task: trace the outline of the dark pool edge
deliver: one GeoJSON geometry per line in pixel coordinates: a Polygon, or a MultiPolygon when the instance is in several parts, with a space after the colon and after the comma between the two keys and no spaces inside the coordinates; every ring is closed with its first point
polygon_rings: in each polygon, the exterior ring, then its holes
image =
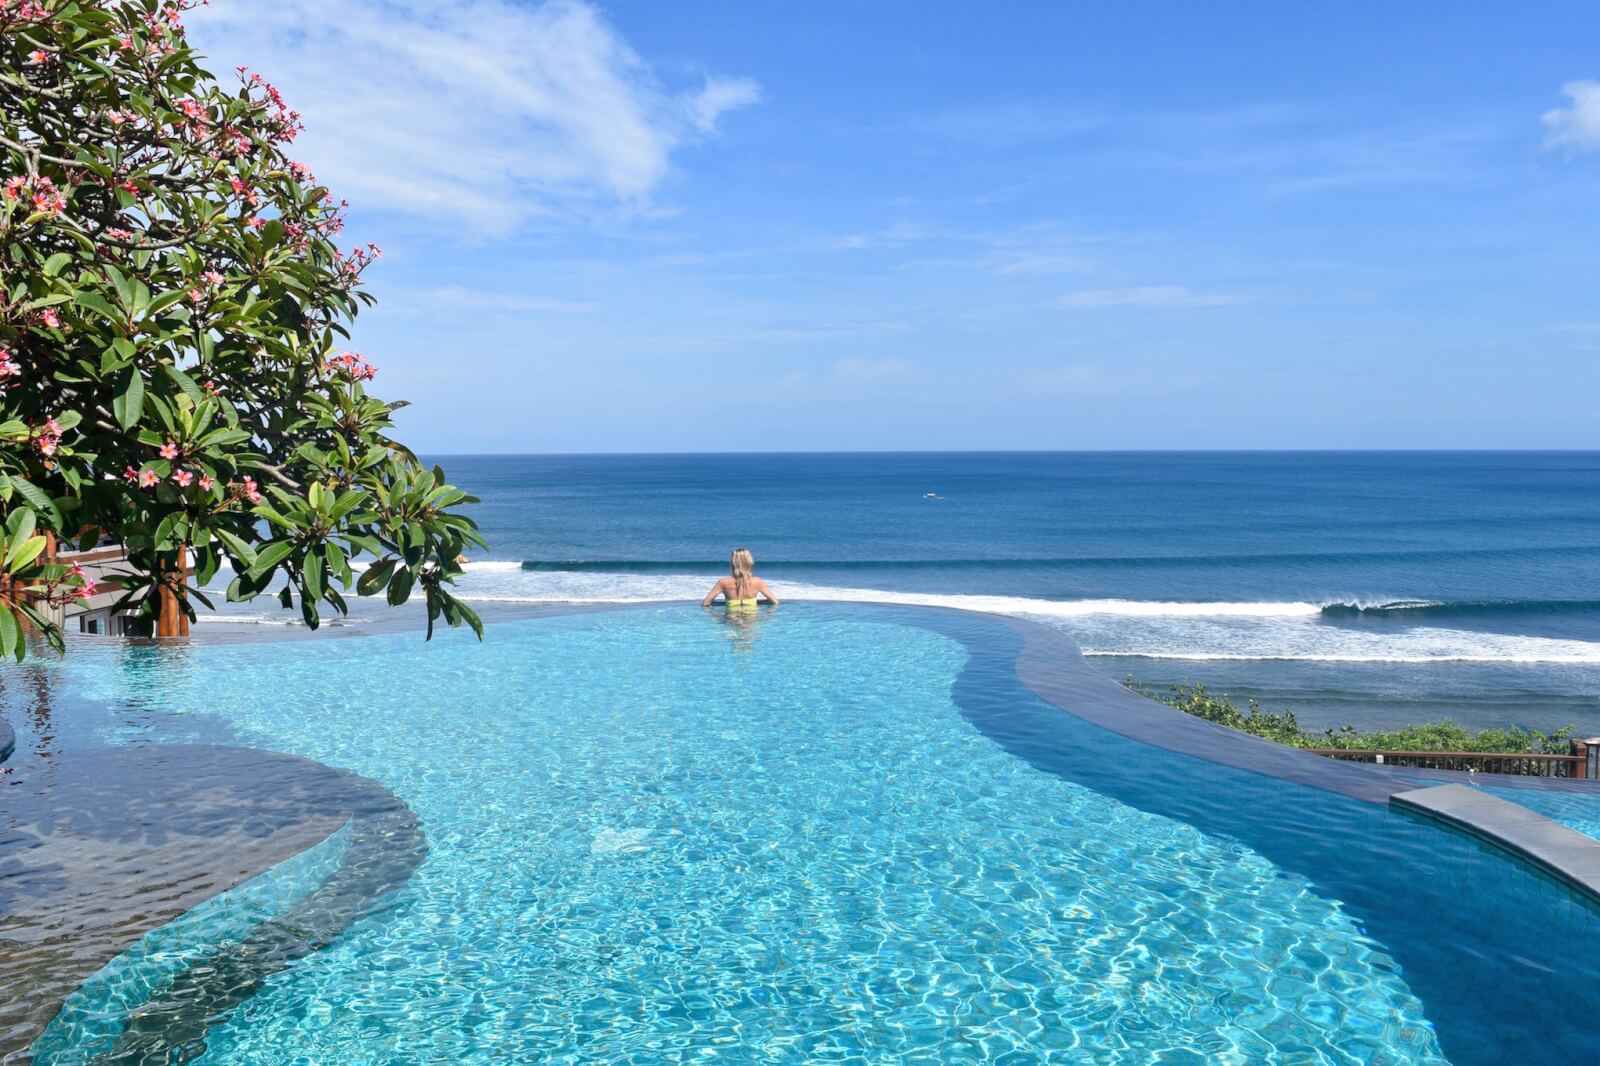
{"type": "Polygon", "coordinates": [[[1399,792],[1390,797],[1390,806],[1478,838],[1556,878],[1593,902],[1600,905],[1600,841],[1520,805],[1462,784],[1447,784],[1399,792]]]}
{"type": "Polygon", "coordinates": [[[1055,629],[1034,622],[998,615],[988,616],[1023,636],[1023,645],[1016,659],[1017,676],[1031,692],[1058,709],[1141,743],[1223,765],[1313,787],[1371,803],[1384,804],[1395,791],[1416,787],[1409,781],[1400,781],[1374,765],[1333,760],[1259,738],[1189,715],[1133,691],[1088,664],[1075,642],[1055,629]]]}
{"type": "Polygon", "coordinates": [[[1525,807],[1463,783],[1447,781],[1419,787],[1420,780],[1439,780],[1438,775],[1402,775],[1393,768],[1331,759],[1267,741],[1186,714],[1131,691],[1088,666],[1074,642],[1049,627],[1004,616],[992,616],[1024,636],[1024,644],[1017,658],[1017,672],[1024,685],[1052,706],[1137,741],[1209,761],[1379,804],[1476,837],[1514,860],[1526,863],[1600,908],[1600,841],[1525,807]]]}
{"type": "MultiPolygon", "coordinates": [[[[356,922],[378,912],[383,902],[403,889],[426,856],[429,846],[418,816],[395,792],[371,777],[302,756],[268,749],[245,749],[274,758],[298,761],[346,783],[353,790],[342,818],[326,832],[287,855],[215,887],[168,921],[137,932],[60,997],[37,1027],[0,1034],[0,1061],[9,1062],[20,1049],[23,1063],[36,1060],[37,1045],[80,988],[156,929],[179,920],[215,899],[302,858],[343,831],[353,837],[333,871],[283,914],[267,919],[242,940],[206,953],[181,969],[153,995],[128,1013],[129,1023],[115,1039],[115,1048],[87,1061],[161,1061],[177,1047],[202,1047],[210,1030],[258,992],[268,976],[328,946],[356,922]]],[[[215,745],[154,745],[147,748],[222,749],[215,745]]]]}
{"type": "Polygon", "coordinates": [[[4,721],[0,721],[0,763],[4,763],[15,749],[16,735],[14,730],[4,721]]]}

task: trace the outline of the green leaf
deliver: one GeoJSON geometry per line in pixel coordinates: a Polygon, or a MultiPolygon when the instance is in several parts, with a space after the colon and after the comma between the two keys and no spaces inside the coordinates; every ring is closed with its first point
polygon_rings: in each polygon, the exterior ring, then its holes
{"type": "Polygon", "coordinates": [[[43,265],[43,274],[47,277],[55,277],[70,262],[72,257],[67,253],[59,252],[50,256],[43,265]]]}
{"type": "Polygon", "coordinates": [[[214,549],[209,540],[197,546],[196,551],[195,580],[196,584],[202,586],[209,584],[219,568],[220,563],[219,554],[214,549]]]}
{"type": "Polygon", "coordinates": [[[183,516],[178,512],[170,512],[160,521],[153,538],[155,548],[159,551],[168,551],[177,547],[174,536],[175,529],[183,516]]]}
{"type": "Polygon", "coordinates": [[[143,377],[136,366],[130,366],[119,385],[117,394],[113,400],[113,412],[120,426],[125,430],[131,429],[138,421],[142,415],[145,390],[143,377]]]}
{"type": "Polygon", "coordinates": [[[343,518],[367,498],[367,493],[361,490],[350,490],[341,494],[329,510],[328,515],[335,521],[343,518]]]}
{"type": "Polygon", "coordinates": [[[321,555],[314,549],[306,553],[302,567],[302,580],[304,599],[313,601],[321,598],[325,565],[321,555]]]}
{"type": "Polygon", "coordinates": [[[37,526],[37,515],[33,510],[26,508],[18,508],[5,523],[10,540],[17,541],[23,540],[33,536],[37,526]]]}
{"type": "Polygon", "coordinates": [[[398,606],[406,602],[410,595],[414,579],[414,573],[410,567],[403,566],[396,570],[388,586],[387,595],[387,602],[392,606],[398,606]]]}
{"type": "Polygon", "coordinates": [[[327,556],[329,574],[347,588],[349,585],[351,573],[344,551],[337,543],[330,541],[323,545],[327,556]]]}
{"type": "Polygon", "coordinates": [[[472,630],[480,641],[483,639],[483,624],[477,613],[466,604],[452,598],[456,609],[461,617],[472,630]]]}
{"type": "Polygon", "coordinates": [[[301,611],[303,620],[309,629],[316,630],[319,626],[320,620],[315,601],[309,596],[301,596],[301,611]]]}
{"type": "Polygon", "coordinates": [[[131,287],[126,277],[114,264],[104,263],[103,268],[114,289],[119,303],[126,309],[131,309],[133,305],[131,287]]]}
{"type": "Polygon", "coordinates": [[[52,499],[38,487],[19,475],[10,475],[9,480],[10,486],[37,511],[48,516],[52,526],[61,526],[61,513],[52,499]]]}
{"type": "Polygon", "coordinates": [[[218,529],[213,532],[222,542],[235,559],[248,569],[256,560],[256,552],[249,544],[231,532],[223,529],[218,529]]]}
{"type": "Polygon", "coordinates": [[[20,662],[24,656],[25,642],[22,638],[21,626],[11,606],[7,604],[0,604],[0,657],[13,658],[20,662]]]}
{"type": "Polygon", "coordinates": [[[397,560],[390,558],[381,560],[375,563],[364,572],[357,584],[357,591],[359,595],[366,596],[374,594],[388,579],[396,564],[397,560]]]}
{"type": "Polygon", "coordinates": [[[183,290],[174,290],[163,293],[155,298],[148,307],[145,315],[147,319],[155,317],[172,305],[183,299],[186,294],[183,290]]]}
{"type": "Polygon", "coordinates": [[[231,603],[242,602],[247,602],[259,594],[262,587],[261,583],[253,582],[245,573],[235,577],[226,590],[226,600],[231,603]]]}
{"type": "Polygon", "coordinates": [[[86,290],[75,293],[74,302],[81,307],[94,311],[111,320],[120,324],[124,320],[124,316],[111,304],[96,292],[86,290]]]}
{"type": "Polygon", "coordinates": [[[253,578],[258,578],[267,574],[292,553],[295,546],[293,541],[280,540],[269,543],[257,553],[255,561],[247,573],[253,578]]]}
{"type": "Polygon", "coordinates": [[[5,568],[13,574],[33,561],[46,547],[48,539],[43,536],[34,536],[13,543],[4,560],[5,568]]]}
{"type": "Polygon", "coordinates": [[[187,373],[170,364],[162,364],[162,369],[167,376],[198,406],[204,402],[205,394],[187,373]]]}

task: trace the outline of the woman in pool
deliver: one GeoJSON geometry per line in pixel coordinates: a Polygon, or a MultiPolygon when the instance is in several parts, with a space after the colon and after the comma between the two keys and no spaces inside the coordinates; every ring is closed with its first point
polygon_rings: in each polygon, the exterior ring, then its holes
{"type": "Polygon", "coordinates": [[[753,609],[758,605],[758,598],[775,607],[779,601],[763,579],[753,576],[754,558],[748,549],[741,547],[733,550],[730,557],[731,576],[720,579],[702,601],[702,607],[710,607],[720,594],[727,609],[753,609]]]}

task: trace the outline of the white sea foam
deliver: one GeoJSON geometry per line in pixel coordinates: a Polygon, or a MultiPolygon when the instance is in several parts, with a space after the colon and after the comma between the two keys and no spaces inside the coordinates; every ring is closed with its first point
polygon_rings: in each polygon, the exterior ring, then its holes
{"type": "MultiPolygon", "coordinates": [[[[1464,663],[1600,665],[1600,643],[1430,625],[1369,627],[1340,624],[1323,616],[1320,602],[1170,602],[1106,599],[1058,601],[1014,596],[927,593],[783,582],[777,588],[786,600],[837,600],[955,608],[1019,616],[1050,624],[1065,631],[1090,655],[1201,661],[1259,660],[1343,663],[1464,663]]],[[[525,571],[516,563],[469,563],[457,590],[468,601],[516,603],[585,603],[700,600],[712,581],[704,575],[525,571]]]]}
{"type": "MultiPolygon", "coordinates": [[[[1308,602],[1197,602],[1100,599],[1057,601],[1024,597],[969,594],[940,594],[783,582],[782,593],[793,599],[821,599],[949,607],[995,613],[1058,617],[1113,615],[1136,617],[1245,617],[1278,618],[1318,616],[1322,605],[1308,602]]],[[[545,571],[523,571],[518,564],[475,562],[466,565],[459,591],[464,599],[507,602],[634,602],[702,597],[711,582],[705,577],[688,575],[545,571]],[[514,572],[518,577],[509,580],[501,576],[514,572]]]]}
{"type": "Polygon", "coordinates": [[[1138,652],[1087,650],[1083,653],[1089,657],[1116,658],[1141,658],[1159,660],[1194,661],[1256,661],[1398,664],[1432,664],[1447,663],[1600,665],[1600,649],[1593,645],[1582,645],[1593,650],[1570,653],[1534,651],[1530,653],[1506,655],[1488,654],[1448,654],[1422,655],[1338,653],[1318,654],[1268,654],[1193,652],[1138,652]]]}

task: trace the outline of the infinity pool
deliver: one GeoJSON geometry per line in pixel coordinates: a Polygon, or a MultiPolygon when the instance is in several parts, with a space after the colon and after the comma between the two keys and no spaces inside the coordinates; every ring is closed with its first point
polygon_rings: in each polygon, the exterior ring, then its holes
{"type": "MultiPolygon", "coordinates": [[[[758,1062],[1493,1063],[1536,1057],[1580,1061],[1596,1046],[1573,1019],[1600,1016],[1600,922],[1564,890],[1468,840],[1368,804],[1140,745],[1043,703],[1016,680],[1017,634],[986,617],[883,607],[803,604],[743,620],[676,606],[499,622],[482,646],[454,635],[427,645],[411,633],[261,644],[199,644],[179,649],[82,644],[56,669],[59,685],[104,713],[82,718],[97,746],[224,742],[300,755],[375,779],[416,812],[428,850],[412,874],[323,948],[261,970],[194,1029],[195,996],[168,994],[177,974],[198,989],[238,939],[198,920],[157,931],[74,994],[34,1048],[39,1064],[132,1060],[123,1019],[140,1016],[144,1059],[219,1063],[758,1062]],[[190,1037],[180,1050],[159,1047],[162,1013],[190,1037]]],[[[342,860],[334,837],[310,858],[263,875],[291,897],[342,860]]],[[[214,906],[244,925],[282,921],[280,905],[214,906]]]]}

